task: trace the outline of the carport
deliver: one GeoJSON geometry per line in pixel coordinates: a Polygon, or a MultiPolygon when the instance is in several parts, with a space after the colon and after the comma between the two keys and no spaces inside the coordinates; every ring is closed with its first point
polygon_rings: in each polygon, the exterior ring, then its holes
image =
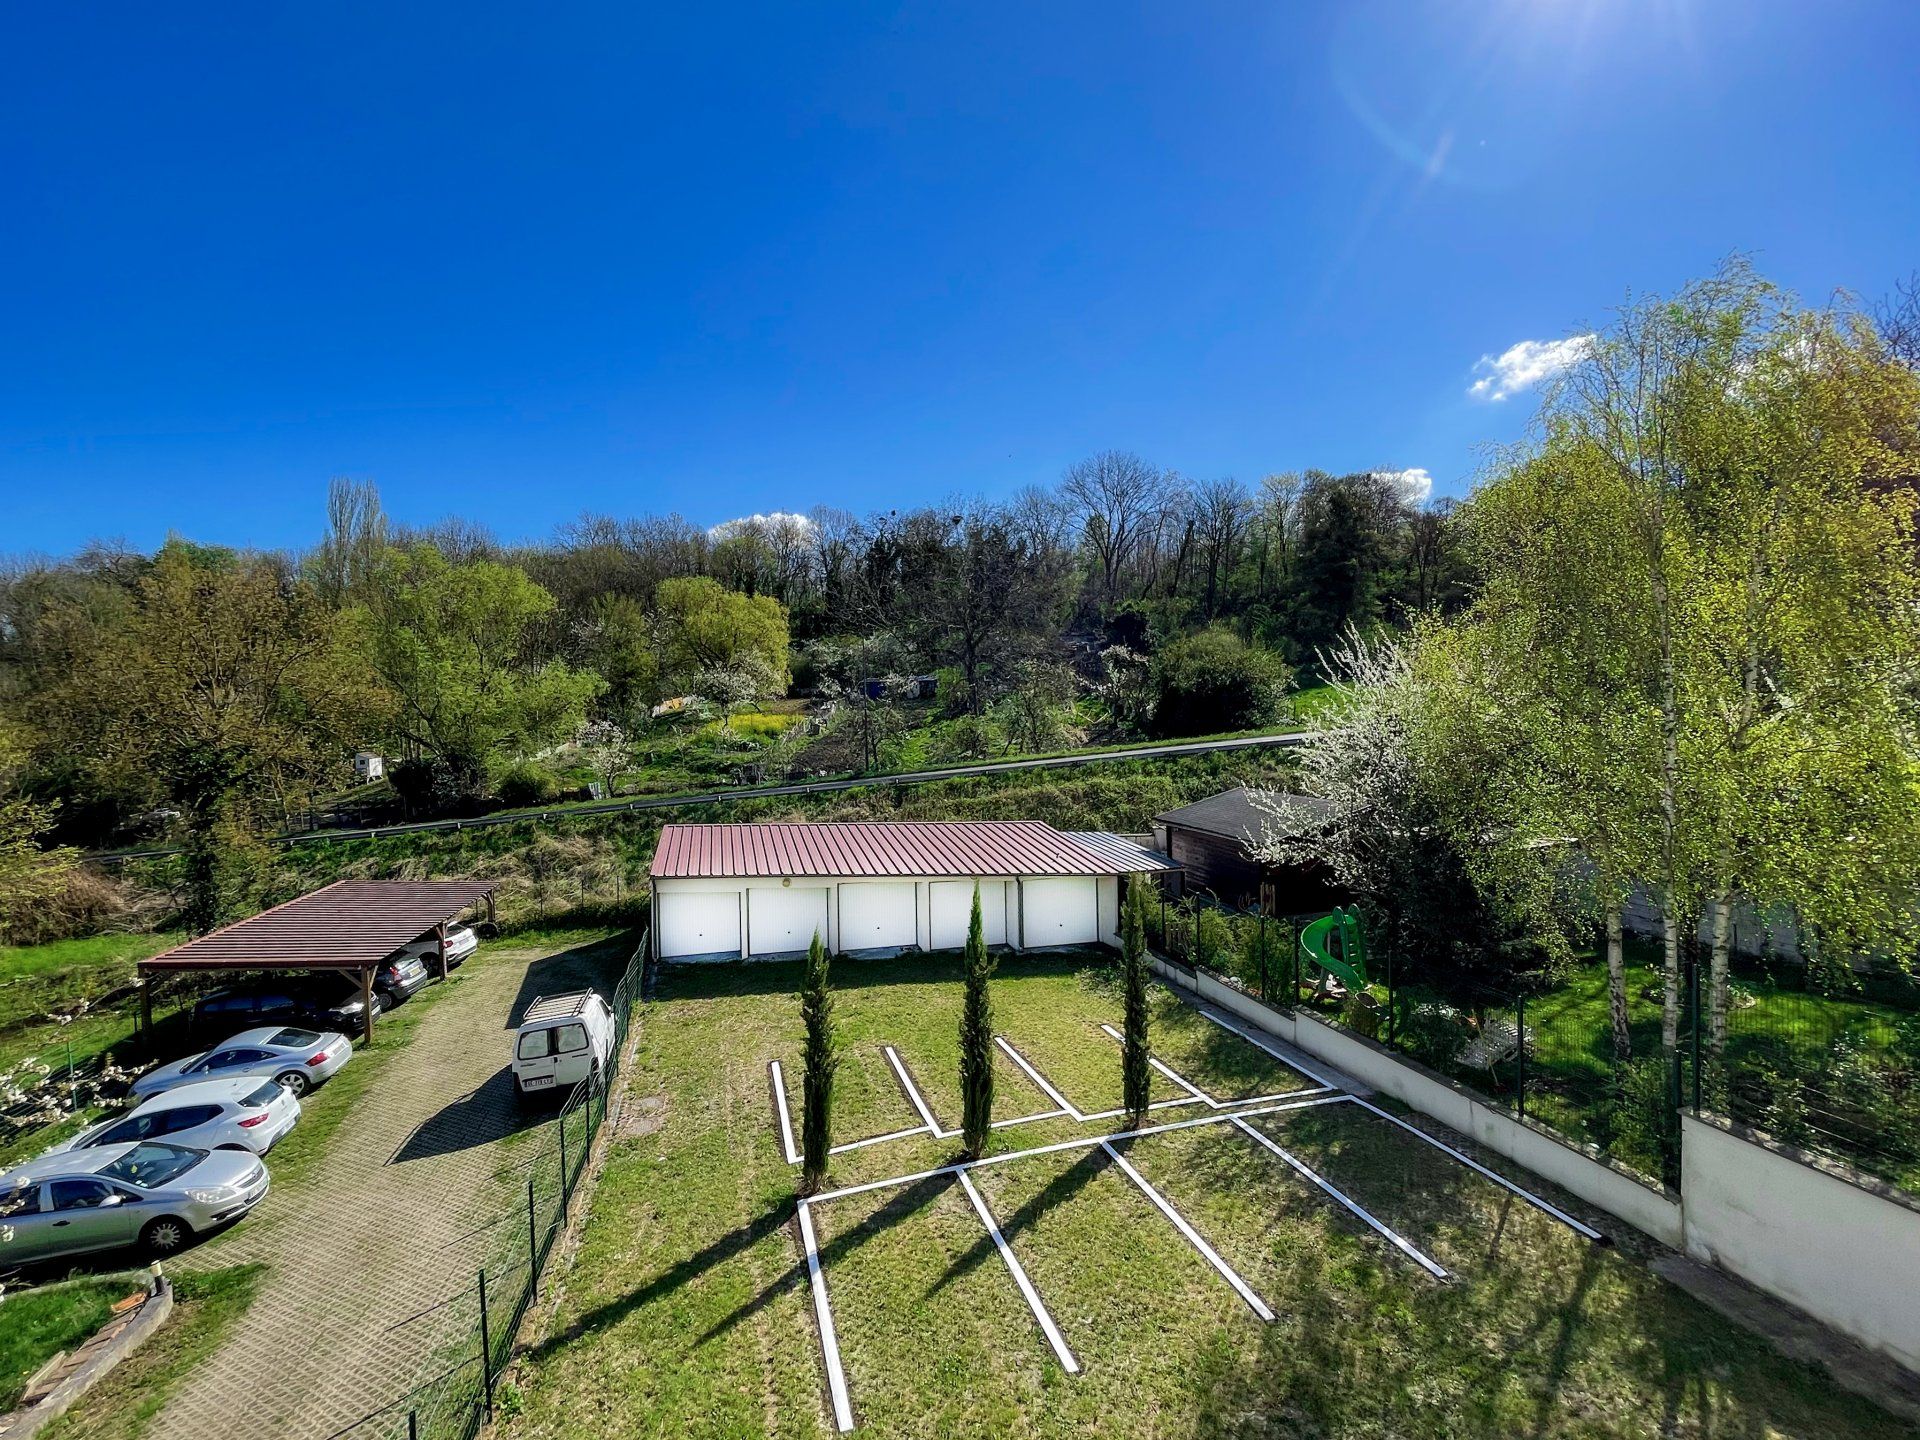
{"type": "Polygon", "coordinates": [[[359,975],[366,1019],[366,1038],[371,1039],[374,1022],[373,975],[376,966],[399,949],[432,933],[438,939],[439,977],[446,978],[446,927],[468,907],[484,901],[488,923],[495,919],[492,884],[457,880],[403,881],[343,880],[226,926],[140,962],[142,1034],[152,1035],[152,982],[159,976],[184,972],[328,971],[359,975]]]}

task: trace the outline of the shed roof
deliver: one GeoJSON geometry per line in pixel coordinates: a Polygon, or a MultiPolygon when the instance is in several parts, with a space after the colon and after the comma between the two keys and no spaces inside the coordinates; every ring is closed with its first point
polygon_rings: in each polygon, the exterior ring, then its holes
{"type": "Polygon", "coordinates": [[[649,871],[654,878],[733,878],[805,876],[825,878],[1109,875],[1175,868],[1170,861],[1134,846],[1130,852],[1090,842],[1087,834],[1071,835],[1035,821],[915,821],[880,822],[665,825],[649,871]]]}
{"type": "MultiPolygon", "coordinates": [[[[1156,822],[1243,843],[1250,843],[1258,838],[1270,816],[1255,806],[1252,791],[1242,785],[1154,817],[1156,822]]],[[[1324,819],[1332,814],[1332,804],[1322,798],[1292,794],[1285,797],[1289,809],[1308,819],[1324,819]]]]}
{"type": "Polygon", "coordinates": [[[142,971],[244,969],[362,969],[383,959],[491,893],[492,884],[474,881],[393,881],[343,880],[216,930],[138,963],[142,971]]]}

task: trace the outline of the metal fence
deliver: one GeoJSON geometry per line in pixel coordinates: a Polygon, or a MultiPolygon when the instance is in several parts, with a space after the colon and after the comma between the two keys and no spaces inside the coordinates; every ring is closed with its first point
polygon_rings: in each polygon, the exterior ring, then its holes
{"type": "Polygon", "coordinates": [[[1159,953],[1284,1009],[1303,1008],[1414,1059],[1488,1100],[1673,1186],[1679,1182],[1679,1112],[1713,1112],[1920,1192],[1920,983],[1901,973],[1736,956],[1729,983],[1724,1036],[1714,1038],[1709,964],[1699,949],[1683,957],[1677,1003],[1678,1047],[1669,1055],[1661,1041],[1664,983],[1654,965],[1636,966],[1629,975],[1629,1055],[1617,1058],[1603,969],[1589,964],[1523,992],[1458,981],[1439,985],[1396,978],[1391,953],[1377,954],[1365,993],[1316,982],[1299,961],[1299,932],[1320,914],[1273,916],[1235,909],[1202,895],[1162,904],[1149,917],[1149,938],[1159,953]]]}
{"type": "Polygon", "coordinates": [[[491,1258],[477,1270],[472,1280],[392,1327],[396,1333],[415,1326],[435,1338],[423,1343],[421,1366],[432,1374],[410,1390],[326,1437],[336,1440],[470,1440],[495,1412],[498,1380],[511,1356],[514,1336],[535,1299],[554,1246],[566,1228],[591,1145],[607,1117],[607,1103],[622,1062],[633,1010],[640,1001],[649,940],[644,932],[613,994],[614,1042],[610,1063],[596,1078],[580,1082],[566,1098],[548,1135],[528,1165],[524,1196],[480,1228],[490,1233],[491,1258]]]}
{"type": "MultiPolygon", "coordinates": [[[[1710,1004],[1692,1007],[1699,1020],[1688,1032],[1687,1104],[1766,1131],[1784,1142],[1840,1160],[1920,1193],[1920,984],[1904,973],[1763,958],[1742,961],[1733,967],[1727,997],[1724,1040],[1715,1045],[1710,1004]]],[[[1703,976],[1691,986],[1697,993],[1708,985],[1703,976]]]]}

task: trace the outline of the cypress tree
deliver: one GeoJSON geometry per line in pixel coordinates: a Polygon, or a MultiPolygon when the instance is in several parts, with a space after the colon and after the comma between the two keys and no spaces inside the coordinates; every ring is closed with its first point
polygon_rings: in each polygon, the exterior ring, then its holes
{"type": "Polygon", "coordinates": [[[963,1149],[968,1158],[977,1158],[983,1153],[989,1138],[994,1085],[992,1021],[988,982],[993,966],[985,942],[979,890],[976,882],[963,964],[965,991],[960,1032],[963,1149]]]}
{"type": "Polygon", "coordinates": [[[830,1110],[833,1081],[838,1062],[833,1026],[832,1001],[828,983],[828,959],[822,939],[816,930],[808,950],[799,998],[805,1030],[801,1141],[804,1191],[811,1194],[819,1189],[825,1178],[831,1144],[830,1110]]]}
{"type": "Polygon", "coordinates": [[[1129,1117],[1137,1123],[1147,1112],[1150,1088],[1147,979],[1149,971],[1146,942],[1146,889],[1141,877],[1130,877],[1127,886],[1127,898],[1122,917],[1122,973],[1124,1004],[1123,1043],[1123,1105],[1129,1117]]]}

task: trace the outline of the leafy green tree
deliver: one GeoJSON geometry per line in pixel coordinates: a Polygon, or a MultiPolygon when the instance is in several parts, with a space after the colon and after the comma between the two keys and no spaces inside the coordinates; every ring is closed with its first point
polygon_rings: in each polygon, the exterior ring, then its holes
{"type": "Polygon", "coordinates": [[[72,851],[44,849],[41,840],[51,824],[53,807],[17,793],[14,786],[28,747],[11,724],[0,720],[0,942],[9,938],[15,925],[59,889],[73,861],[72,851]]]}
{"type": "Polygon", "coordinates": [[[306,585],[290,584],[269,565],[169,543],[135,588],[135,605],[123,624],[96,633],[93,648],[65,685],[60,707],[67,739],[101,769],[139,778],[158,801],[180,812],[188,849],[186,926],[199,932],[216,925],[260,863],[251,842],[267,806],[288,804],[295,792],[341,767],[351,737],[361,732],[381,702],[337,645],[333,617],[306,585]]]}
{"type": "Polygon", "coordinates": [[[471,801],[484,794],[491,764],[565,739],[578,732],[588,703],[602,687],[597,676],[530,653],[529,631],[553,610],[553,598],[516,567],[486,560],[453,566],[432,546],[420,544],[407,551],[388,550],[367,581],[367,601],[346,615],[361,656],[393,697],[390,730],[401,743],[433,759],[448,799],[471,801]]]}
{"type": "Polygon", "coordinates": [[[988,982],[994,968],[985,940],[979,888],[976,882],[963,961],[964,994],[960,1030],[963,1150],[969,1158],[979,1158],[989,1141],[994,1087],[992,1016],[988,982]]]}
{"type": "Polygon", "coordinates": [[[828,954],[817,930],[811,941],[804,966],[800,1002],[805,1035],[803,1060],[801,1142],[804,1190],[809,1194],[818,1191],[825,1179],[831,1148],[831,1108],[833,1084],[839,1061],[830,988],[828,954]]]}
{"type": "Polygon", "coordinates": [[[1126,904],[1122,916],[1123,1049],[1122,1056],[1123,1104],[1130,1120],[1137,1123],[1148,1110],[1150,1083],[1149,1012],[1147,986],[1149,969],[1146,944],[1147,902],[1145,878],[1137,876],[1128,879],[1126,904]]]}
{"type": "Polygon", "coordinates": [[[783,690],[789,682],[788,660],[790,640],[786,607],[768,595],[748,595],[727,589],[709,577],[697,576],[663,581],[656,589],[656,607],[661,639],[663,672],[676,684],[689,686],[700,671],[752,667],[753,673],[764,675],[768,689],[783,690]]]}
{"type": "Polygon", "coordinates": [[[1255,728],[1271,723],[1280,715],[1290,681],[1289,670],[1278,655],[1251,647],[1225,627],[1213,627],[1164,646],[1155,660],[1156,698],[1152,727],[1156,736],[1173,737],[1255,728]]]}

